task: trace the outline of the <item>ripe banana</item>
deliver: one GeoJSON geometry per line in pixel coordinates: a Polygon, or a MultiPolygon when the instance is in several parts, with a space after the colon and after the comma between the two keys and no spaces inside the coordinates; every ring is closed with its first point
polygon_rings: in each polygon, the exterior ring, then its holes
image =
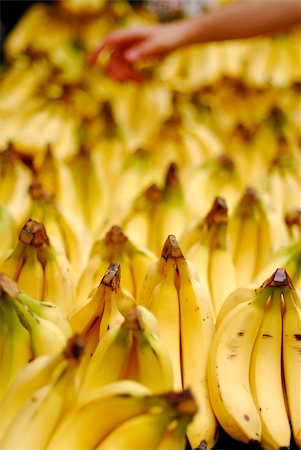
{"type": "Polygon", "coordinates": [[[300,292],[294,289],[290,281],[288,283],[289,289],[283,292],[285,307],[283,318],[282,341],[282,357],[283,369],[289,414],[290,422],[295,442],[298,447],[301,447],[301,429],[300,425],[301,419],[300,406],[301,402],[300,383],[300,379],[299,375],[300,371],[301,331],[301,311],[300,292]]]}
{"type": "Polygon", "coordinates": [[[146,413],[151,406],[160,406],[162,402],[161,398],[152,397],[149,389],[139,383],[127,380],[124,380],[103,386],[95,391],[91,392],[91,397],[86,399],[81,403],[77,405],[75,409],[65,416],[46,447],[47,450],[53,450],[59,448],[70,448],[77,450],[95,448],[99,442],[119,425],[135,415],[146,413]]]}
{"type": "Polygon", "coordinates": [[[166,241],[163,247],[161,259],[162,259],[163,271],[161,279],[158,284],[154,287],[150,298],[148,307],[157,319],[159,326],[159,335],[161,339],[166,346],[170,355],[172,361],[174,381],[174,389],[178,390],[182,389],[182,380],[180,354],[180,313],[178,293],[175,283],[176,271],[176,258],[180,252],[173,236],[169,236],[166,241]]]}
{"type": "Polygon", "coordinates": [[[209,397],[207,378],[207,369],[208,353],[214,333],[214,319],[212,307],[209,297],[200,283],[191,276],[187,263],[182,255],[176,259],[177,271],[178,275],[177,279],[180,313],[180,337],[182,384],[184,389],[189,387],[191,389],[198,406],[198,411],[189,425],[187,429],[187,437],[192,448],[197,448],[205,445],[208,449],[213,447],[217,438],[217,422],[214,416],[209,397]]]}
{"type": "Polygon", "coordinates": [[[282,282],[284,286],[281,286],[280,269],[277,272],[277,286],[266,304],[262,322],[253,347],[250,365],[250,384],[253,397],[262,423],[261,444],[264,448],[277,449],[284,447],[289,447],[290,443],[291,435],[289,420],[287,415],[282,384],[281,354],[282,340],[282,322],[281,305],[283,293],[287,282],[284,276],[282,282]]]}
{"type": "Polygon", "coordinates": [[[238,304],[224,317],[215,334],[210,348],[207,371],[208,375],[208,382],[211,404],[218,421],[226,432],[233,438],[246,443],[253,441],[260,442],[261,436],[261,420],[252,396],[249,380],[249,367],[253,347],[264,313],[264,306],[271,293],[271,289],[267,287],[251,301],[238,304]]]}
{"type": "Polygon", "coordinates": [[[77,361],[81,354],[83,349],[83,342],[80,337],[76,337],[69,342],[66,352],[73,355],[66,359],[56,374],[53,381],[40,388],[25,402],[8,427],[0,443],[0,448],[6,450],[16,448],[20,439],[20,433],[22,433],[22,447],[25,449],[37,450],[45,447],[54,430],[59,423],[60,419],[63,415],[66,400],[68,401],[71,391],[73,398],[76,393],[76,375],[77,361]]]}

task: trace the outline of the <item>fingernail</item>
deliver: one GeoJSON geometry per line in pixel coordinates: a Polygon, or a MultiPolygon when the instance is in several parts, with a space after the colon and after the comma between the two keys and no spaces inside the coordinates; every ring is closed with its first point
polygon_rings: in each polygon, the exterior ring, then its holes
{"type": "Polygon", "coordinates": [[[132,50],[129,51],[125,53],[125,58],[129,61],[133,61],[138,58],[138,53],[136,51],[132,50]]]}

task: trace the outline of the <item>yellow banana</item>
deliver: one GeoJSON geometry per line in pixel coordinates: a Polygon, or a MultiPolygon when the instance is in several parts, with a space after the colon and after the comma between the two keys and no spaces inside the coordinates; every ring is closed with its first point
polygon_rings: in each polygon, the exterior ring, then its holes
{"type": "Polygon", "coordinates": [[[8,427],[13,420],[17,413],[28,399],[33,395],[33,393],[43,386],[47,385],[52,377],[55,370],[64,358],[64,353],[62,352],[54,355],[47,355],[41,356],[31,361],[20,370],[11,384],[0,404],[4,412],[5,409],[5,416],[2,418],[0,426],[0,441],[8,427]]]}
{"type": "MultiPolygon", "coordinates": [[[[266,304],[262,322],[253,347],[250,365],[250,384],[252,393],[262,424],[261,445],[265,448],[278,449],[282,447],[289,447],[291,435],[289,420],[287,416],[282,383],[281,356],[282,336],[282,328],[281,299],[285,286],[281,286],[280,276],[282,271],[279,268],[276,272],[275,277],[277,276],[277,286],[266,304]]],[[[282,284],[286,283],[283,277],[282,284]]]]}
{"type": "MultiPolygon", "coordinates": [[[[8,301],[18,315],[19,319],[23,326],[28,331],[30,338],[30,346],[35,357],[45,354],[54,354],[62,350],[66,343],[67,338],[65,333],[60,329],[58,325],[49,320],[43,318],[35,314],[31,308],[30,308],[18,298],[19,290],[17,286],[12,279],[11,279],[5,274],[1,272],[0,277],[1,286],[5,293],[8,301]]],[[[22,342],[26,343],[25,337],[22,342]]]]}
{"type": "Polygon", "coordinates": [[[160,442],[164,434],[176,416],[176,412],[172,409],[166,408],[167,409],[150,411],[144,414],[133,417],[124,422],[117,427],[95,448],[98,450],[110,450],[113,448],[117,450],[138,450],[142,447],[146,450],[154,450],[160,442]]]}
{"type": "Polygon", "coordinates": [[[43,268],[38,258],[38,253],[36,248],[32,246],[27,246],[25,253],[25,259],[21,270],[18,277],[17,281],[19,289],[25,292],[29,295],[37,299],[43,299],[44,279],[44,273],[43,268]]]}
{"type": "Polygon", "coordinates": [[[2,399],[14,379],[18,373],[32,358],[32,353],[30,339],[28,332],[21,323],[8,297],[10,294],[5,292],[6,288],[1,277],[1,291],[3,290],[1,297],[1,304],[2,313],[1,320],[1,327],[6,328],[7,326],[7,333],[1,345],[0,374],[0,400],[2,399]]]}
{"type": "Polygon", "coordinates": [[[31,310],[38,316],[42,318],[50,321],[57,325],[64,334],[68,337],[70,337],[72,333],[72,329],[70,324],[66,316],[60,308],[56,304],[44,301],[39,301],[36,299],[31,297],[27,294],[21,291],[19,291],[17,298],[26,305],[31,310]]]}
{"type": "Polygon", "coordinates": [[[285,309],[283,317],[282,344],[282,358],[284,378],[289,412],[290,422],[295,442],[298,447],[301,447],[301,428],[300,424],[301,420],[300,406],[301,402],[300,385],[300,355],[301,347],[300,343],[301,329],[301,311],[300,292],[294,289],[290,281],[289,284],[289,290],[283,293],[285,305],[285,309]]]}
{"type": "Polygon", "coordinates": [[[63,414],[65,399],[67,402],[70,391],[75,395],[76,391],[76,376],[77,360],[82,352],[82,340],[79,345],[72,345],[71,349],[67,348],[66,351],[73,351],[72,357],[65,360],[65,364],[61,365],[60,369],[52,382],[38,389],[21,408],[6,431],[0,443],[0,448],[4,450],[7,449],[16,448],[20,439],[20,435],[22,435],[22,447],[25,449],[37,450],[45,447],[54,430],[58,424],[63,414]]]}
{"type": "Polygon", "coordinates": [[[249,380],[249,369],[252,350],[264,313],[264,306],[271,293],[271,289],[267,287],[251,301],[238,304],[224,317],[215,334],[209,352],[208,365],[207,370],[209,391],[212,407],[219,423],[230,436],[242,442],[256,441],[260,443],[261,435],[261,420],[252,396],[249,380]]]}
{"type": "Polygon", "coordinates": [[[17,230],[16,225],[12,216],[7,207],[0,205],[0,258],[5,257],[3,253],[10,249],[15,247],[16,243],[17,230]]]}
{"type": "Polygon", "coordinates": [[[95,242],[91,250],[88,262],[80,277],[77,288],[77,303],[87,299],[93,288],[95,288],[104,275],[110,263],[119,263],[122,276],[122,287],[127,290],[129,290],[134,296],[134,275],[131,271],[128,253],[128,238],[124,234],[122,230],[119,226],[112,226],[103,238],[95,242]]]}
{"type": "Polygon", "coordinates": [[[237,305],[243,302],[247,302],[252,300],[260,291],[260,284],[251,283],[243,286],[238,287],[231,292],[224,301],[222,305],[216,318],[215,325],[216,330],[220,324],[230,311],[237,305]]]}
{"type": "Polygon", "coordinates": [[[172,362],[174,378],[174,388],[179,391],[182,387],[181,363],[180,358],[180,312],[178,294],[175,283],[176,271],[176,257],[178,256],[179,250],[176,242],[174,236],[170,235],[167,239],[162,252],[163,266],[163,273],[160,281],[153,289],[149,302],[149,309],[154,314],[158,321],[159,327],[159,334],[160,338],[166,346],[170,355],[172,362]]]}
{"type": "Polygon", "coordinates": [[[121,324],[121,325],[109,330],[103,338],[98,344],[93,354],[85,372],[80,391],[80,397],[83,399],[88,392],[99,387],[126,378],[124,377],[125,367],[131,350],[133,338],[131,331],[121,324]]]}
{"type": "Polygon", "coordinates": [[[77,450],[95,448],[99,442],[120,424],[130,418],[147,411],[152,405],[156,406],[161,404],[162,400],[157,400],[152,398],[150,390],[139,383],[133,381],[125,380],[100,387],[97,391],[91,392],[92,396],[81,403],[63,419],[46,448],[48,450],[53,450],[59,448],[70,448],[77,450]]]}
{"type": "Polygon", "coordinates": [[[184,198],[184,192],[181,184],[179,170],[176,163],[171,163],[166,173],[162,200],[158,205],[154,214],[153,220],[154,222],[153,227],[158,231],[152,234],[154,241],[150,243],[150,247],[158,256],[168,235],[172,234],[179,237],[183,231],[190,217],[184,198]]]}
{"type": "Polygon", "coordinates": [[[50,244],[42,248],[39,254],[40,259],[43,265],[44,271],[43,301],[46,301],[54,303],[60,307],[66,315],[74,306],[75,289],[73,276],[70,263],[64,253],[57,250],[50,244]]]}
{"type": "Polygon", "coordinates": [[[178,274],[178,286],[180,313],[181,368],[182,374],[182,384],[184,389],[189,387],[191,389],[198,406],[198,411],[189,425],[187,429],[187,437],[193,449],[204,445],[208,448],[212,448],[216,442],[217,434],[217,423],[210,403],[207,379],[207,368],[208,354],[214,332],[214,319],[212,307],[209,296],[199,282],[191,276],[188,265],[183,256],[176,258],[178,274]]]}

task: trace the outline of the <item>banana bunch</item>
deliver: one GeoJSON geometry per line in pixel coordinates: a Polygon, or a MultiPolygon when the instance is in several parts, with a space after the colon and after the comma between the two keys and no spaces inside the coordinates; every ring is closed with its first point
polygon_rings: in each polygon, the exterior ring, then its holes
{"type": "Polygon", "coordinates": [[[156,77],[161,81],[166,83],[173,91],[188,94],[197,91],[203,86],[214,84],[222,75],[222,57],[220,52],[221,46],[217,43],[211,43],[204,45],[195,45],[174,51],[159,65],[156,71],[156,77]]]}
{"type": "Polygon", "coordinates": [[[105,385],[92,392],[90,396],[77,404],[74,409],[65,416],[46,447],[47,450],[53,450],[59,448],[71,448],[75,450],[90,449],[117,449],[115,450],[146,448],[151,450],[172,448],[184,450],[186,442],[185,435],[186,427],[191,421],[196,412],[197,408],[194,398],[189,390],[182,392],[166,392],[159,394],[154,394],[145,386],[137,382],[129,380],[125,380],[105,385]]]}
{"type": "Polygon", "coordinates": [[[92,291],[90,297],[78,304],[71,312],[68,316],[73,331],[80,334],[84,337],[86,344],[86,352],[82,359],[80,366],[80,371],[82,377],[92,356],[99,342],[105,335],[109,329],[114,328],[122,323],[124,319],[124,314],[136,304],[134,297],[126,290],[121,288],[120,283],[120,265],[116,263],[111,263],[105,272],[97,288],[92,291]]]}
{"type": "Polygon", "coordinates": [[[229,296],[220,315],[214,337],[210,347],[207,372],[210,397],[213,409],[219,423],[230,436],[242,442],[258,442],[265,449],[276,449],[289,447],[292,433],[298,448],[301,444],[300,409],[300,376],[300,338],[301,325],[300,293],[293,286],[289,276],[284,269],[279,268],[257,289],[248,286],[229,296]]]}
{"type": "Polygon", "coordinates": [[[173,389],[173,372],[169,354],[165,346],[158,336],[159,331],[157,322],[155,316],[147,309],[141,305],[135,305],[123,313],[124,317],[124,321],[119,325],[109,330],[99,342],[88,365],[84,376],[79,394],[81,398],[87,396],[91,395],[91,391],[97,389],[101,386],[123,379],[130,379],[138,382],[149,388],[155,393],[159,393],[173,389]]]}
{"type": "Polygon", "coordinates": [[[224,300],[237,286],[236,277],[236,271],[231,251],[228,228],[228,209],[225,200],[221,197],[217,197],[214,201],[211,208],[205,217],[201,221],[197,220],[190,221],[179,238],[179,243],[188,261],[192,263],[193,269],[196,276],[206,290],[211,300],[215,316],[216,317],[224,300]]]}
{"type": "Polygon", "coordinates": [[[18,108],[6,113],[1,119],[0,124],[2,128],[0,144],[6,147],[11,141],[22,156],[30,159],[43,157],[48,145],[51,143],[54,153],[62,160],[72,157],[78,144],[77,131],[80,122],[76,116],[70,116],[67,110],[61,102],[57,101],[50,102],[45,96],[40,95],[31,98],[24,104],[18,108]]]}
{"type": "Polygon", "coordinates": [[[85,344],[79,336],[71,337],[63,350],[54,356],[48,357],[41,357],[27,365],[19,374],[2,401],[2,406],[6,406],[7,416],[1,424],[0,445],[1,450],[19,447],[20,439],[20,433],[22,433],[22,448],[30,450],[45,448],[54,431],[72,404],[78,388],[77,377],[77,366],[85,344]]]}
{"type": "Polygon", "coordinates": [[[115,263],[119,263],[122,276],[122,284],[123,288],[129,291],[136,299],[139,294],[146,272],[150,263],[155,260],[155,256],[151,251],[146,248],[140,247],[130,240],[123,232],[119,226],[113,225],[102,239],[95,241],[90,253],[88,260],[78,282],[76,295],[77,297],[77,303],[80,303],[88,298],[90,293],[99,283],[110,264],[115,263]]]}
{"type": "Polygon", "coordinates": [[[167,347],[172,363],[175,390],[190,388],[194,395],[199,409],[192,422],[187,428],[187,437],[193,449],[202,445],[212,449],[217,438],[217,423],[210,405],[206,371],[209,347],[214,333],[214,320],[212,306],[205,290],[200,283],[192,276],[188,265],[174,236],[169,235],[163,247],[160,259],[150,265],[141,292],[138,302],[154,313],[159,325],[159,337],[167,347]]]}
{"type": "Polygon", "coordinates": [[[89,254],[92,244],[92,237],[91,233],[83,222],[70,210],[54,200],[53,196],[47,191],[39,181],[35,181],[30,185],[29,190],[30,196],[32,200],[32,206],[29,215],[33,220],[43,223],[47,231],[47,234],[51,243],[59,252],[63,252],[70,263],[75,282],[83,270],[86,266],[89,254]]]}
{"type": "Polygon", "coordinates": [[[6,38],[4,45],[4,55],[7,60],[12,60],[17,59],[24,53],[30,49],[31,52],[38,54],[48,54],[65,43],[71,41],[74,35],[74,31],[68,22],[59,13],[58,9],[44,3],[39,3],[31,6],[26,12],[6,38]]]}
{"type": "Polygon", "coordinates": [[[74,280],[70,263],[65,254],[61,251],[55,248],[49,240],[44,224],[33,219],[29,219],[22,228],[19,234],[19,239],[14,249],[9,250],[0,265],[0,270],[5,273],[18,283],[19,288],[29,295],[39,300],[52,302],[59,306],[65,313],[72,308],[74,302],[75,288],[74,280]]]}
{"type": "Polygon", "coordinates": [[[299,58],[298,53],[298,46],[294,34],[280,33],[269,38],[257,38],[249,49],[244,70],[245,70],[244,77],[247,83],[260,87],[270,84],[279,88],[287,86],[300,79],[300,75],[297,70],[298,62],[299,58]]]}

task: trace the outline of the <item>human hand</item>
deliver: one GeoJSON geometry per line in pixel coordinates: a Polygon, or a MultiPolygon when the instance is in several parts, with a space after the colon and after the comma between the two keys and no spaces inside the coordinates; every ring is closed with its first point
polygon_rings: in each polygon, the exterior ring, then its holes
{"type": "Polygon", "coordinates": [[[173,50],[180,44],[178,29],[178,22],[166,24],[160,24],[144,27],[130,28],[114,32],[108,35],[98,48],[96,48],[91,57],[91,62],[95,63],[99,55],[106,49],[111,50],[111,54],[107,68],[107,74],[118,81],[122,81],[130,79],[138,82],[143,81],[143,77],[135,65],[139,61],[144,60],[148,58],[161,57],[173,50]]]}

